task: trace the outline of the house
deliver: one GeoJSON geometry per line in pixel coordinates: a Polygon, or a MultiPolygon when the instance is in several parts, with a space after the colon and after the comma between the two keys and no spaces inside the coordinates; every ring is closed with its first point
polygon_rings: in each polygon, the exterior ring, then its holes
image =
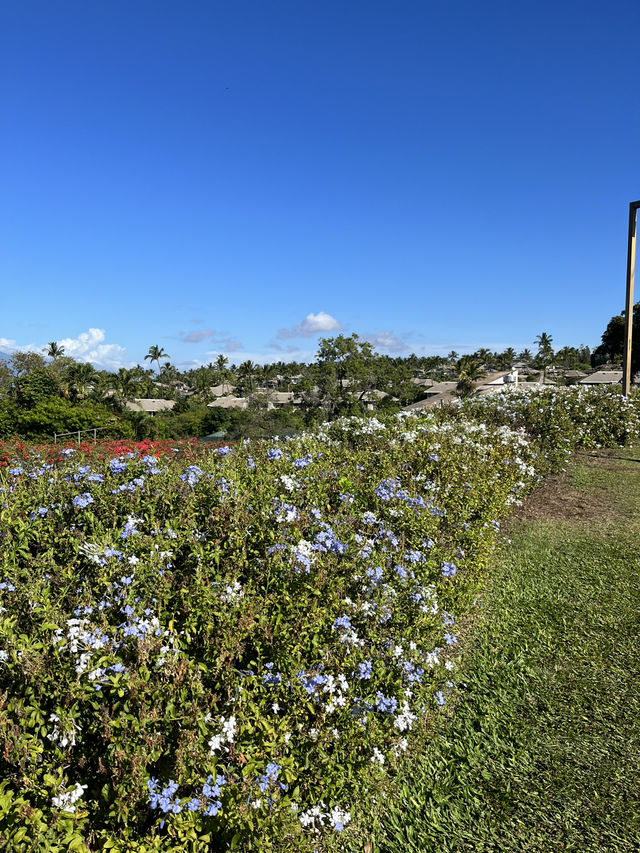
{"type": "Polygon", "coordinates": [[[232,408],[248,409],[248,399],[236,397],[232,395],[219,397],[206,405],[209,407],[218,407],[227,409],[232,408]]]}
{"type": "Polygon", "coordinates": [[[170,411],[176,405],[176,401],[156,398],[145,399],[143,398],[136,398],[125,402],[126,408],[132,411],[144,412],[152,417],[159,412],[170,411]]]}
{"type": "Polygon", "coordinates": [[[580,379],[577,384],[590,386],[601,385],[613,385],[622,383],[623,371],[620,369],[611,369],[607,370],[599,370],[580,379]]]}
{"type": "Polygon", "coordinates": [[[214,386],[210,386],[209,391],[210,394],[215,397],[220,397],[228,394],[232,394],[236,386],[229,383],[224,382],[214,386]]]}
{"type": "Polygon", "coordinates": [[[367,410],[371,410],[375,409],[382,399],[389,399],[392,401],[397,402],[397,398],[393,397],[378,389],[372,389],[367,391],[359,397],[360,402],[362,402],[367,410]]]}

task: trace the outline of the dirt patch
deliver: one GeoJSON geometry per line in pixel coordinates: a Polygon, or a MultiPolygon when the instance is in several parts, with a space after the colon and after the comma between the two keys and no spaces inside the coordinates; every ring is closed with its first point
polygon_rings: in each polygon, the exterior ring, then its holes
{"type": "Polygon", "coordinates": [[[640,456],[634,457],[618,454],[614,451],[587,452],[583,452],[577,455],[578,460],[587,462],[590,466],[607,470],[626,471],[638,473],[640,466],[640,456]]]}
{"type": "Polygon", "coordinates": [[[525,500],[522,506],[511,517],[517,521],[557,521],[562,520],[587,522],[610,517],[613,507],[611,502],[590,492],[584,492],[571,488],[566,475],[548,477],[541,486],[525,500]]]}

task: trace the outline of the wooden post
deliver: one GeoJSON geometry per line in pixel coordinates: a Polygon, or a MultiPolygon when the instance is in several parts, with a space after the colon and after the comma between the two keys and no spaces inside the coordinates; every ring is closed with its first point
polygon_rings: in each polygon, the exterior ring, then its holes
{"type": "Polygon", "coordinates": [[[626,284],[625,319],[622,393],[628,397],[631,387],[631,362],[632,352],[634,284],[636,237],[636,228],[637,212],[640,207],[640,201],[630,202],[629,211],[628,246],[626,284]]]}

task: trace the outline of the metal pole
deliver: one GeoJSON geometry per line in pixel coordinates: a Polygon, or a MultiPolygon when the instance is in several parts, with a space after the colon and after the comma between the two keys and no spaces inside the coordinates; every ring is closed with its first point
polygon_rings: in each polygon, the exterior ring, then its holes
{"type": "Polygon", "coordinates": [[[81,433],[79,430],[77,436],[77,440],[78,446],[80,443],[80,439],[81,433]]]}
{"type": "Polygon", "coordinates": [[[628,246],[626,284],[625,321],[623,367],[623,375],[622,392],[625,396],[629,395],[631,387],[631,363],[632,351],[633,317],[634,281],[635,265],[636,231],[637,212],[640,207],[640,201],[630,202],[629,210],[628,246]]]}

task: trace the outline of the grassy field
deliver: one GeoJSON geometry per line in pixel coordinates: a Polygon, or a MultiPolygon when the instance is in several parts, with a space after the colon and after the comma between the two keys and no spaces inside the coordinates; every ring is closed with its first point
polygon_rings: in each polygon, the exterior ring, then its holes
{"type": "Polygon", "coordinates": [[[411,766],[392,809],[382,811],[383,828],[373,849],[382,853],[469,851],[598,853],[640,851],[640,489],[640,449],[578,454],[563,477],[550,479],[522,508],[509,527],[496,570],[480,604],[482,615],[467,640],[457,709],[436,731],[426,753],[411,766]]]}

